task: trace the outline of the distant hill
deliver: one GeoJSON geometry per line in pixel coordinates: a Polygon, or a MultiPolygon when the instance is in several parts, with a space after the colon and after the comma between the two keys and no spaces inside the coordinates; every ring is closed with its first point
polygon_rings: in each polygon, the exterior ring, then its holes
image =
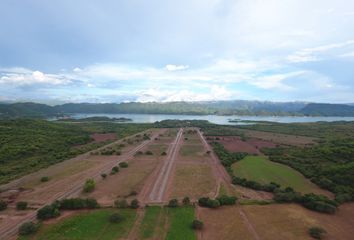
{"type": "Polygon", "coordinates": [[[8,103],[0,104],[0,115],[2,118],[23,117],[45,117],[79,113],[87,113],[91,114],[102,113],[112,114],[127,113],[158,114],[174,114],[217,115],[236,115],[281,116],[295,116],[299,115],[324,116],[354,116],[354,106],[342,104],[326,104],[295,102],[280,102],[258,101],[235,100],[233,101],[216,101],[194,102],[179,102],[157,103],[158,102],[142,103],[135,102],[129,103],[70,103],[53,106],[29,102],[25,103],[8,103]]]}
{"type": "Polygon", "coordinates": [[[332,104],[316,103],[312,103],[307,105],[306,105],[300,112],[304,114],[304,115],[315,116],[345,116],[349,117],[350,116],[354,116],[354,106],[347,105],[343,104],[332,104]]]}

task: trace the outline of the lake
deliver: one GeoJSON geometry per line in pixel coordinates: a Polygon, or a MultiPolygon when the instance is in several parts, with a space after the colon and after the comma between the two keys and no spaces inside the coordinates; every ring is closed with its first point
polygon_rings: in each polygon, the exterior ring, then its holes
{"type": "Polygon", "coordinates": [[[354,121],[354,117],[318,117],[288,116],[228,116],[206,115],[183,115],[161,114],[72,114],[71,117],[77,119],[97,116],[104,117],[115,118],[119,118],[123,117],[132,119],[134,123],[151,123],[155,122],[169,119],[188,120],[207,120],[212,123],[218,124],[237,125],[241,125],[250,124],[250,123],[241,122],[231,123],[227,120],[234,119],[242,120],[261,121],[266,121],[282,123],[297,123],[325,121],[327,122],[340,121],[354,121]]]}

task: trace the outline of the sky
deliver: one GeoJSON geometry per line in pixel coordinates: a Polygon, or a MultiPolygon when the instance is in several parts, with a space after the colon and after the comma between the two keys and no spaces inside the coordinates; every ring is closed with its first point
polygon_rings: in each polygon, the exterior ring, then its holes
{"type": "Polygon", "coordinates": [[[53,104],[68,102],[150,102],[227,100],[296,101],[342,103],[354,103],[354,1],[350,0],[151,0],[51,0],[0,0],[0,101],[32,101],[53,104]]]}

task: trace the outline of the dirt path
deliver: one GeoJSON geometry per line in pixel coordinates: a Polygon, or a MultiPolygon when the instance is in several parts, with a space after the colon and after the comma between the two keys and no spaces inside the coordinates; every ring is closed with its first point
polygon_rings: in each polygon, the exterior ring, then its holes
{"type": "Polygon", "coordinates": [[[164,193],[165,193],[168,181],[171,175],[171,170],[173,167],[181,144],[181,140],[183,132],[183,129],[180,129],[175,140],[172,144],[172,146],[168,154],[167,160],[165,160],[157,178],[149,195],[149,198],[150,202],[156,203],[161,202],[163,201],[164,193]]]}
{"type": "MultiPolygon", "coordinates": [[[[104,165],[100,168],[96,168],[94,173],[90,171],[91,176],[87,176],[94,179],[97,181],[101,181],[102,179],[100,175],[104,172],[110,171],[112,167],[118,165],[116,164],[122,161],[127,161],[132,158],[137,151],[139,151],[156,138],[160,134],[157,132],[148,140],[143,142],[139,145],[133,149],[126,153],[120,156],[117,161],[110,162],[104,165]]],[[[18,226],[26,222],[31,221],[36,221],[36,217],[37,211],[34,211],[21,218],[9,222],[0,226],[0,239],[3,240],[10,239],[17,234],[18,230],[18,226]]],[[[62,191],[55,194],[45,201],[42,206],[37,206],[40,208],[48,204],[50,204],[54,201],[70,197],[74,197],[78,195],[82,190],[84,183],[83,179],[79,179],[81,181],[71,182],[65,192],[62,191]]],[[[84,158],[89,156],[90,152],[89,152],[74,158],[84,158]]],[[[115,144],[120,141],[118,141],[105,146],[104,147],[115,144]]],[[[22,180],[18,180],[14,182],[16,184],[22,180]]],[[[13,183],[7,186],[12,186],[13,183]]],[[[24,178],[23,177],[22,182],[24,178]]]]}
{"type": "Polygon", "coordinates": [[[129,240],[138,240],[139,238],[139,229],[143,220],[145,214],[145,210],[143,208],[139,208],[137,211],[137,216],[134,224],[129,234],[126,239],[129,240]]]}
{"type": "Polygon", "coordinates": [[[247,228],[254,238],[255,240],[259,240],[261,239],[255,229],[251,222],[250,222],[248,218],[242,209],[241,208],[239,212],[242,219],[247,228]]]}

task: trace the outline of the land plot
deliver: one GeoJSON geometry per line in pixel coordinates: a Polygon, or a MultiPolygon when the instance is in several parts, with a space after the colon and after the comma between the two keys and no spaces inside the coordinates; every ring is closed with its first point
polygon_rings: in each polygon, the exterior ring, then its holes
{"type": "Polygon", "coordinates": [[[216,181],[213,174],[210,164],[190,163],[178,162],[176,166],[170,191],[170,198],[178,198],[180,199],[186,196],[195,199],[204,196],[208,196],[212,197],[215,193],[216,189],[216,181]]]}
{"type": "Polygon", "coordinates": [[[95,142],[101,142],[108,141],[112,141],[117,139],[117,134],[115,133],[93,133],[95,134],[91,134],[90,136],[94,141],[95,142]]]}
{"type": "Polygon", "coordinates": [[[328,195],[330,193],[321,189],[307,179],[300,173],[293,169],[285,165],[273,162],[264,157],[256,156],[247,156],[246,158],[240,161],[233,164],[232,167],[234,174],[239,177],[244,178],[248,180],[252,180],[263,184],[267,184],[271,182],[279,183],[282,187],[291,187],[297,191],[304,193],[315,193],[324,194],[328,195]]]}
{"type": "Polygon", "coordinates": [[[180,154],[182,157],[191,156],[202,156],[206,154],[206,151],[203,145],[201,144],[196,145],[194,144],[183,144],[180,149],[180,154]]]}
{"type": "Polygon", "coordinates": [[[120,210],[112,209],[105,209],[101,210],[96,210],[79,214],[60,220],[56,223],[52,224],[48,224],[44,223],[41,227],[39,232],[33,236],[29,237],[20,237],[19,240],[64,240],[77,239],[94,240],[98,239],[107,240],[112,240],[121,239],[127,236],[134,223],[136,216],[136,211],[129,209],[120,210]],[[109,222],[109,216],[113,213],[118,213],[122,215],[124,219],[121,223],[113,223],[109,222]]]}

